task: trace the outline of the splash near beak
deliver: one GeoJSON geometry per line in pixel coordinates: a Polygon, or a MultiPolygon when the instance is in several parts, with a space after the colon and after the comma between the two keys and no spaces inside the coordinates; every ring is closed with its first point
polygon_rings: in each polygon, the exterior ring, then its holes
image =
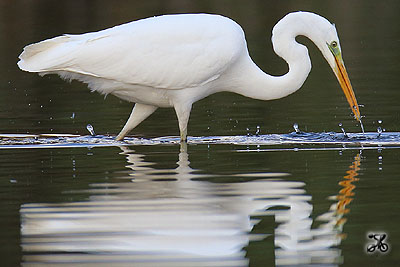
{"type": "Polygon", "coordinates": [[[351,84],[346,70],[344,64],[343,60],[340,53],[334,54],[334,56],[336,65],[334,71],[337,78],[344,93],[352,111],[356,120],[360,121],[361,117],[358,104],[351,84]]]}

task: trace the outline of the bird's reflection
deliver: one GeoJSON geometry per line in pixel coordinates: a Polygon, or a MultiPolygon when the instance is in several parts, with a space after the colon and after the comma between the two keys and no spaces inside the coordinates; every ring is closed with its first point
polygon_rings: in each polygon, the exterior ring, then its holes
{"type": "Polygon", "coordinates": [[[361,155],[357,154],[354,159],[353,163],[350,166],[348,172],[347,170],[347,175],[345,175],[343,180],[338,183],[343,187],[339,192],[337,197],[338,201],[336,207],[332,207],[336,212],[338,219],[336,225],[341,228],[346,221],[346,220],[343,216],[348,213],[349,213],[350,209],[346,206],[351,203],[355,194],[353,191],[356,187],[353,183],[359,180],[357,177],[360,169],[361,161],[361,155]]]}
{"type": "Polygon", "coordinates": [[[321,263],[328,264],[335,266],[343,261],[341,255],[341,251],[337,247],[345,236],[343,232],[343,227],[346,221],[344,215],[350,211],[348,204],[353,200],[355,185],[352,183],[358,180],[358,173],[361,162],[361,155],[357,154],[345,175],[338,185],[343,187],[336,196],[331,197],[335,202],[327,212],[317,217],[317,221],[324,222],[314,229],[310,228],[313,222],[311,218],[312,205],[304,198],[291,198],[290,209],[275,217],[279,224],[275,231],[276,235],[275,242],[277,248],[275,252],[276,260],[276,265],[297,265],[321,263]]]}
{"type": "MultiPolygon", "coordinates": [[[[312,229],[310,196],[305,194],[304,183],[284,180],[286,174],[268,173],[239,174],[231,175],[248,181],[237,183],[214,183],[207,181],[207,175],[201,174],[191,168],[186,147],[182,145],[176,169],[156,169],[153,163],[145,161],[145,156],[137,153],[128,147],[121,147],[121,154],[127,158],[129,172],[121,175],[125,182],[93,184],[89,190],[85,191],[90,196],[88,201],[56,204],[39,203],[35,204],[26,204],[21,207],[22,235],[22,245],[25,263],[73,264],[102,262],[114,265],[133,263],[137,266],[246,266],[250,263],[243,248],[249,246],[249,241],[275,237],[275,265],[301,264],[314,262],[336,264],[340,261],[340,250],[335,247],[340,243],[342,228],[337,227],[345,212],[353,188],[348,190],[342,189],[337,197],[338,202],[325,214],[319,217],[326,222],[316,229],[312,229]],[[252,229],[260,221],[253,218],[273,215],[279,227],[264,235],[251,234],[252,229]]],[[[351,182],[349,176],[356,177],[360,159],[358,155],[341,185],[346,188],[351,182]]]]}

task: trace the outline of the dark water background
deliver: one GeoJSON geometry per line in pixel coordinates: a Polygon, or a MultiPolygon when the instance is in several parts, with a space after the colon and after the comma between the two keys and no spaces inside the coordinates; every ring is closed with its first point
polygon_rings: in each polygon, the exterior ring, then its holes
{"type": "MultiPolygon", "coordinates": [[[[110,264],[145,266],[268,266],[311,262],[330,265],[357,266],[363,265],[396,266],[399,261],[397,246],[400,240],[399,223],[399,150],[397,144],[361,147],[358,143],[342,145],[337,143],[318,145],[287,144],[283,145],[200,143],[181,148],[178,144],[136,145],[101,147],[82,145],[64,148],[0,149],[0,250],[2,262],[10,266],[33,263],[110,264]],[[366,253],[366,245],[375,243],[366,236],[369,232],[386,233],[390,250],[386,253],[366,253]]],[[[65,33],[80,33],[98,30],[133,20],[161,14],[199,12],[223,14],[237,21],[245,30],[251,56],[264,71],[277,75],[287,72],[286,64],[273,53],[270,41],[272,26],[288,12],[299,10],[311,11],[324,16],[336,25],[340,37],[344,60],[359,103],[363,104],[364,125],[367,132],[376,132],[379,119],[387,132],[400,132],[399,92],[400,46],[399,1],[99,1],[17,1],[0,1],[0,133],[26,134],[59,133],[87,135],[86,125],[90,123],[100,135],[117,135],[130,113],[132,105],[110,96],[105,99],[77,82],[68,83],[55,76],[40,76],[20,71],[16,65],[17,58],[25,45],[65,33]]],[[[360,132],[359,124],[352,119],[348,105],[331,70],[315,47],[306,38],[297,38],[309,47],[313,70],[301,90],[285,99],[263,102],[228,93],[215,94],[194,104],[188,130],[190,136],[223,136],[281,134],[293,133],[293,124],[298,123],[301,130],[308,132],[340,132],[339,123],[349,132],[360,132]]],[[[132,132],[136,137],[178,136],[178,126],[173,109],[159,110],[132,132]]]]}

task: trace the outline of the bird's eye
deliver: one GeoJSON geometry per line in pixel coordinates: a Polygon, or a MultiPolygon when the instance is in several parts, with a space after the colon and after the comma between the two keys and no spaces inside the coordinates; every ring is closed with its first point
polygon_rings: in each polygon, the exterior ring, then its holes
{"type": "Polygon", "coordinates": [[[332,41],[331,44],[332,47],[335,48],[337,47],[337,42],[336,41],[332,41]]]}

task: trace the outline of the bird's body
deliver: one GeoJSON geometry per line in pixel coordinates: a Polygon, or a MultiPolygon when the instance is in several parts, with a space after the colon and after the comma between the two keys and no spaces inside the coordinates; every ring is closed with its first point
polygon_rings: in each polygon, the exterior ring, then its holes
{"type": "MultiPolygon", "coordinates": [[[[288,95],[301,88],[311,69],[311,64],[306,47],[296,42],[295,37],[300,34],[308,37],[317,45],[331,66],[335,71],[335,57],[329,46],[333,40],[340,49],[335,28],[325,19],[315,14],[304,12],[296,12],[286,16],[274,27],[272,40],[275,52],[289,63],[289,72],[283,76],[271,76],[262,72],[251,59],[248,52],[244,33],[241,27],[231,19],[219,15],[197,14],[167,15],[139,20],[97,32],[75,35],[64,35],[50,39],[25,47],[18,64],[21,69],[31,72],[38,72],[42,74],[55,73],[66,79],[75,79],[85,82],[91,89],[104,94],[112,94],[122,99],[136,103],[130,117],[117,139],[121,140],[127,133],[150,115],[159,107],[173,107],[177,114],[182,140],[186,139],[188,120],[193,103],[216,92],[229,91],[237,93],[253,98],[265,100],[277,99],[288,95]],[[329,39],[328,47],[324,42],[329,39]]],[[[353,111],[359,119],[358,106],[354,96],[353,111]]],[[[342,83],[346,83],[346,74],[342,83]]]]}

